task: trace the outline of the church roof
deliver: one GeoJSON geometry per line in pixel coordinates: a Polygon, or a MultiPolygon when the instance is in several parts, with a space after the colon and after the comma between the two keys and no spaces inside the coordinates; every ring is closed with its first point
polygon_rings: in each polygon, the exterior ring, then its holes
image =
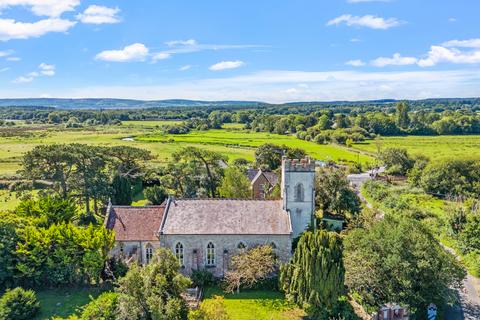
{"type": "Polygon", "coordinates": [[[165,208],[164,204],[159,206],[147,206],[143,207],[123,206],[109,206],[105,223],[106,228],[115,231],[115,239],[118,241],[151,241],[158,240],[157,234],[160,228],[161,223],[163,219],[165,208]]]}
{"type": "Polygon", "coordinates": [[[282,207],[282,201],[276,200],[250,200],[228,199],[192,199],[190,200],[170,200],[162,230],[162,234],[217,234],[226,235],[230,234],[269,235],[288,235],[292,232],[289,214],[282,207]]]}

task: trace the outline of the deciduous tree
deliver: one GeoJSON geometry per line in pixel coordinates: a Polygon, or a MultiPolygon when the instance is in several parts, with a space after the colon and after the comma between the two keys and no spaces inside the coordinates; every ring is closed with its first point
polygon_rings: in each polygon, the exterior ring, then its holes
{"type": "Polygon", "coordinates": [[[260,281],[265,279],[275,271],[276,265],[276,261],[272,246],[268,245],[253,247],[251,249],[242,251],[232,256],[229,270],[226,272],[225,279],[225,290],[229,292],[240,291],[240,288],[250,288],[260,281]]]}

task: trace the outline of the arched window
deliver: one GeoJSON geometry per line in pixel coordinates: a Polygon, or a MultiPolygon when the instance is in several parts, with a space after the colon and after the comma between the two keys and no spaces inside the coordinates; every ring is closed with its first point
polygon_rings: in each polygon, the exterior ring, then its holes
{"type": "Polygon", "coordinates": [[[211,242],[209,242],[207,246],[206,253],[206,265],[209,266],[214,266],[215,264],[215,247],[213,243],[211,242]]]}
{"type": "Polygon", "coordinates": [[[302,202],[300,201],[304,201],[304,188],[302,183],[300,183],[295,186],[294,195],[295,201],[302,202]]]}
{"type": "Polygon", "coordinates": [[[176,257],[178,260],[181,266],[184,266],[184,248],[182,243],[178,242],[175,247],[175,253],[176,257]]]}
{"type": "Polygon", "coordinates": [[[151,244],[147,244],[145,251],[146,262],[149,263],[151,260],[153,256],[153,248],[151,244]]]}
{"type": "Polygon", "coordinates": [[[247,247],[247,246],[243,241],[239,243],[238,242],[237,248],[241,250],[245,250],[247,247]]]}

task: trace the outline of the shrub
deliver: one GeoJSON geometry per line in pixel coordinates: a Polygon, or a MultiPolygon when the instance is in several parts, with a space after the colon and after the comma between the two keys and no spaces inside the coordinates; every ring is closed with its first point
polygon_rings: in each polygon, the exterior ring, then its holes
{"type": "Polygon", "coordinates": [[[163,187],[158,185],[155,185],[151,187],[145,188],[144,193],[145,196],[151,204],[155,205],[159,205],[163,203],[167,196],[167,193],[163,187]]]}
{"type": "Polygon", "coordinates": [[[93,300],[84,307],[81,315],[79,320],[99,320],[97,319],[106,320],[115,320],[117,311],[118,301],[118,293],[110,292],[104,292],[100,296],[93,300]]]}
{"type": "Polygon", "coordinates": [[[193,283],[194,286],[202,287],[206,287],[214,285],[216,281],[213,274],[207,270],[203,269],[201,270],[195,270],[192,272],[191,279],[193,283]]]}
{"type": "Polygon", "coordinates": [[[32,319],[38,312],[40,307],[39,303],[36,298],[35,292],[31,290],[25,290],[20,287],[14,288],[16,289],[6,291],[6,293],[1,297],[0,302],[0,320],[25,320],[32,319]]]}
{"type": "Polygon", "coordinates": [[[214,298],[203,301],[200,305],[199,309],[191,312],[188,318],[190,320],[226,320],[230,319],[226,311],[224,300],[224,298],[219,296],[212,297],[214,298]]]}

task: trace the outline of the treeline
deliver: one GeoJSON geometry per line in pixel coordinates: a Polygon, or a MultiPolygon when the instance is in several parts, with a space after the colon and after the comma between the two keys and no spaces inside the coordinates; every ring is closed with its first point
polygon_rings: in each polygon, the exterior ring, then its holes
{"type": "MultiPolygon", "coordinates": [[[[24,120],[36,123],[50,123],[55,124],[68,122],[73,123],[91,125],[119,123],[119,121],[136,120],[170,120],[207,119],[215,112],[223,114],[225,119],[222,123],[229,122],[250,123],[259,117],[276,115],[280,116],[295,115],[308,115],[321,116],[317,113],[328,114],[354,115],[369,113],[381,113],[389,115],[396,113],[397,102],[389,100],[353,102],[318,103],[314,102],[308,103],[294,103],[278,105],[263,104],[241,105],[224,105],[159,107],[139,109],[101,109],[81,110],[73,109],[69,110],[43,107],[0,107],[0,119],[17,120],[24,120]]],[[[480,99],[474,99],[438,99],[414,101],[408,101],[409,107],[413,113],[422,112],[440,114],[447,111],[473,113],[480,111],[480,99]]],[[[412,119],[414,124],[416,119],[412,119]]]]}

